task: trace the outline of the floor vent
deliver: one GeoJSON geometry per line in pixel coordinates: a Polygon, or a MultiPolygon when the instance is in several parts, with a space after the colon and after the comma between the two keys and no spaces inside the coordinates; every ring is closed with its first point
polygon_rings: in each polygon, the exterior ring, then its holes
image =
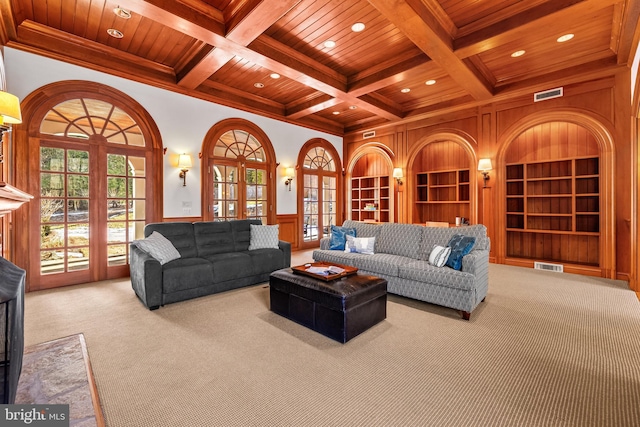
{"type": "Polygon", "coordinates": [[[563,265],[561,264],[556,264],[540,262],[534,262],[534,269],[535,269],[558,272],[563,272],[563,265]]]}
{"type": "Polygon", "coordinates": [[[375,131],[368,131],[363,133],[363,139],[365,139],[375,137],[376,134],[375,131]]]}
{"type": "Polygon", "coordinates": [[[563,87],[558,87],[560,88],[557,88],[540,92],[534,93],[534,102],[537,102],[554,98],[561,97],[563,96],[563,87]]]}

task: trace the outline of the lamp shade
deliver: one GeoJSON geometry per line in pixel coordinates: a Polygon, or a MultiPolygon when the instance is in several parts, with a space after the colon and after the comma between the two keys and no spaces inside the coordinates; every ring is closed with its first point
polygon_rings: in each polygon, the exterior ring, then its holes
{"type": "Polygon", "coordinates": [[[17,97],[7,92],[0,91],[0,124],[17,124],[22,123],[21,113],[19,101],[17,97]]]}
{"type": "Polygon", "coordinates": [[[478,170],[481,171],[488,171],[492,170],[492,166],[491,159],[486,158],[484,159],[480,159],[478,165],[478,170]]]}
{"type": "Polygon", "coordinates": [[[394,168],[393,171],[392,177],[395,178],[403,178],[403,173],[402,168],[394,168]]]}
{"type": "Polygon", "coordinates": [[[180,154],[179,158],[178,167],[178,168],[185,169],[190,168],[192,167],[192,163],[191,156],[187,154],[180,154]]]}
{"type": "Polygon", "coordinates": [[[285,175],[286,177],[293,178],[295,174],[295,171],[293,167],[289,167],[285,168],[285,175]]]}

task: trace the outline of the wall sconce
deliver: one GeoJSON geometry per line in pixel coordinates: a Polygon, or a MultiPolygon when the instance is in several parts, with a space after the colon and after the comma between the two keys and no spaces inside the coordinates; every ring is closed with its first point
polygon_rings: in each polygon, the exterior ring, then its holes
{"type": "Polygon", "coordinates": [[[191,156],[188,154],[184,154],[184,153],[179,156],[178,166],[181,170],[179,177],[184,180],[183,181],[183,186],[186,186],[186,176],[188,171],[189,170],[187,169],[192,167],[192,163],[191,156]]]}
{"type": "Polygon", "coordinates": [[[486,189],[487,185],[487,181],[489,180],[489,171],[493,170],[492,169],[492,166],[491,159],[487,158],[483,159],[480,159],[478,165],[478,170],[482,173],[484,182],[484,186],[486,189]]]}
{"type": "Polygon", "coordinates": [[[291,191],[291,183],[295,176],[295,171],[293,167],[288,167],[286,168],[285,169],[285,175],[286,179],[285,181],[285,185],[288,186],[288,190],[291,191]]]}
{"type": "Polygon", "coordinates": [[[396,180],[399,186],[403,184],[402,177],[403,179],[403,172],[402,168],[394,168],[393,171],[392,175],[396,180]]]}

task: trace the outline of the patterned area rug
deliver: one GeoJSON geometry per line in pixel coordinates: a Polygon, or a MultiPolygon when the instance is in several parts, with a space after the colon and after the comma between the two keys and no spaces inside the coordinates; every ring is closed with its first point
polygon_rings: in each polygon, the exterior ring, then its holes
{"type": "Polygon", "coordinates": [[[98,427],[103,426],[104,422],[83,335],[78,334],[26,347],[23,358],[23,365],[18,387],[15,404],[69,404],[70,427],[98,427]]]}

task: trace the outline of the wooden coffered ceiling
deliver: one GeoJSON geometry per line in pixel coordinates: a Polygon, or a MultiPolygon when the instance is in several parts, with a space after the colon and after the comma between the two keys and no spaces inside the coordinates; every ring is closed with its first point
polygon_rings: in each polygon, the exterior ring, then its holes
{"type": "Polygon", "coordinates": [[[131,79],[188,95],[338,135],[483,104],[497,98],[505,98],[607,75],[629,65],[637,45],[640,0],[174,0],[0,0],[0,41],[4,45],[131,79]],[[117,6],[131,12],[128,20],[113,13],[117,6]],[[120,40],[107,35],[107,29],[116,29],[124,35],[120,40]],[[362,32],[353,32],[351,26],[359,22],[366,25],[362,32]],[[575,37],[564,43],[557,42],[558,37],[571,33],[575,37]],[[510,54],[523,49],[525,54],[514,59],[510,54]],[[323,45],[329,39],[336,43],[332,48],[323,45]]]}

